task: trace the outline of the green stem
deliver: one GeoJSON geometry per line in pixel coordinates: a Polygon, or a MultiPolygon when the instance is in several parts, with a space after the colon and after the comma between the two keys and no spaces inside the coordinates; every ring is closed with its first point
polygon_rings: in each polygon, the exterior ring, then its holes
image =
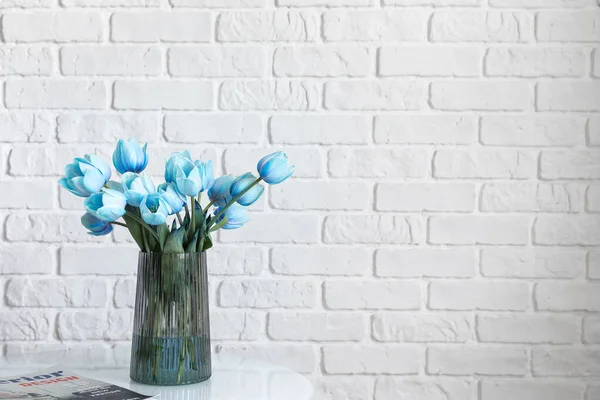
{"type": "Polygon", "coordinates": [[[195,221],[195,209],[196,209],[195,205],[195,201],[196,201],[194,196],[192,196],[190,197],[191,201],[191,221],[190,228],[191,226],[191,231],[188,236],[189,237],[193,237],[195,233],[196,224],[195,221]]]}
{"type": "Polygon", "coordinates": [[[150,248],[147,236],[147,232],[146,232],[143,230],[141,231],[144,244],[145,252],[150,252],[150,248]]]}
{"type": "Polygon", "coordinates": [[[206,229],[210,229],[211,226],[214,225],[215,221],[218,221],[221,216],[226,212],[229,207],[235,203],[245,194],[261,181],[263,179],[259,176],[253,183],[238,195],[233,198],[226,206],[222,208],[220,212],[216,214],[214,218],[212,219],[211,220],[206,229]]]}
{"type": "Polygon", "coordinates": [[[183,221],[179,213],[176,213],[176,216],[179,222],[180,226],[183,226],[183,221]]]}
{"type": "Polygon", "coordinates": [[[211,201],[210,201],[208,205],[204,208],[203,213],[206,214],[209,209],[217,200],[216,199],[211,201]]]}
{"type": "Polygon", "coordinates": [[[152,229],[140,218],[135,214],[127,210],[126,214],[140,223],[142,227],[152,234],[159,244],[160,243],[161,243],[160,239],[157,233],[152,229]]]}
{"type": "Polygon", "coordinates": [[[114,221],[109,224],[113,225],[117,225],[120,226],[128,228],[127,227],[127,225],[126,224],[115,221],[114,221]]]}

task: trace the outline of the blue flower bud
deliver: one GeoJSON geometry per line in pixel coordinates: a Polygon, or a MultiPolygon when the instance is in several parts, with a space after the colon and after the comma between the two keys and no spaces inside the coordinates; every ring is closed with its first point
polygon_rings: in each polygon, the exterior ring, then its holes
{"type": "Polygon", "coordinates": [[[109,164],[96,155],[85,155],[85,158],[77,158],[70,164],[65,167],[65,177],[59,180],[59,185],[75,195],[81,197],[88,197],[93,194],[100,192],[105,183],[109,181],[111,174],[111,170],[109,164]]]}
{"type": "MultiPolygon", "coordinates": [[[[234,180],[231,186],[230,191],[232,197],[236,197],[240,194],[255,182],[257,178],[251,173],[247,173],[239,177],[234,180]]],[[[262,195],[264,191],[264,187],[259,184],[254,186],[238,199],[236,202],[243,206],[248,206],[254,203],[262,195]]]]}
{"type": "Polygon", "coordinates": [[[158,192],[161,196],[169,205],[171,210],[170,214],[174,214],[180,212],[183,208],[186,203],[186,198],[177,191],[175,184],[171,183],[164,183],[158,186],[158,192]]]}
{"type": "Polygon", "coordinates": [[[95,193],[84,201],[84,206],[87,212],[99,219],[106,222],[112,222],[123,216],[126,212],[125,207],[127,203],[125,195],[118,191],[110,189],[103,189],[103,191],[99,193],[95,193]]]}
{"type": "MultiPolygon", "coordinates": [[[[226,229],[237,229],[243,226],[249,220],[246,208],[236,203],[235,203],[230,206],[223,215],[219,217],[218,224],[226,215],[228,218],[227,223],[221,228],[226,229]]],[[[220,206],[215,212],[216,216],[222,209],[220,206]]]]}
{"type": "Polygon", "coordinates": [[[149,194],[157,192],[156,191],[155,187],[150,178],[145,176],[141,176],[131,172],[128,172],[122,175],[122,185],[124,194],[127,199],[127,203],[135,207],[139,207],[143,198],[149,194]]]}
{"type": "Polygon", "coordinates": [[[231,198],[230,189],[231,185],[235,179],[233,176],[228,175],[224,175],[214,180],[214,181],[208,192],[209,199],[217,204],[217,206],[224,206],[231,198]]]}
{"type": "Polygon", "coordinates": [[[176,170],[178,166],[182,165],[187,162],[192,162],[190,153],[187,150],[179,154],[178,152],[173,153],[167,161],[165,167],[165,181],[168,183],[174,183],[176,179],[176,170]]]}
{"type": "Polygon", "coordinates": [[[92,214],[87,211],[81,218],[81,222],[83,226],[89,230],[88,234],[95,236],[101,236],[106,235],[111,233],[113,229],[113,226],[107,222],[101,220],[97,218],[92,214]]]}
{"type": "Polygon", "coordinates": [[[143,220],[150,225],[160,225],[166,222],[168,216],[172,213],[169,204],[165,201],[161,195],[156,192],[145,197],[140,204],[140,210],[143,220]]]}
{"type": "Polygon", "coordinates": [[[117,171],[122,174],[127,172],[140,173],[145,169],[148,163],[147,144],[142,147],[135,138],[131,138],[126,142],[122,139],[118,141],[117,146],[113,154],[113,163],[117,171]]]}
{"type": "Polygon", "coordinates": [[[266,183],[274,185],[282,182],[291,176],[295,170],[295,166],[290,164],[286,154],[282,152],[275,152],[264,157],[257,163],[257,169],[260,176],[266,183]]]}
{"type": "Polygon", "coordinates": [[[194,162],[186,161],[176,166],[175,179],[176,188],[182,195],[196,197],[203,187],[203,173],[197,165],[194,162]]]}

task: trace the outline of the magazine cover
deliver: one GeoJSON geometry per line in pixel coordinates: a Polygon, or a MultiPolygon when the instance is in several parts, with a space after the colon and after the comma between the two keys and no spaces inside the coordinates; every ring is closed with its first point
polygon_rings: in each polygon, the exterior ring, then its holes
{"type": "Polygon", "coordinates": [[[38,400],[76,400],[91,399],[114,400],[135,400],[150,399],[156,397],[143,395],[112,384],[95,380],[57,368],[53,368],[43,372],[33,373],[28,376],[21,376],[0,378],[0,399],[5,400],[33,399],[38,400]]]}

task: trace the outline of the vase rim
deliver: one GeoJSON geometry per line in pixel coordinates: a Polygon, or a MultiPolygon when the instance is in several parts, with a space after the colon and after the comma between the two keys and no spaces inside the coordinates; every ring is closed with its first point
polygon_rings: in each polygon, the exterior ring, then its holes
{"type": "Polygon", "coordinates": [[[190,253],[186,252],[182,253],[169,253],[153,252],[149,252],[139,251],[138,254],[142,255],[164,256],[162,255],[175,256],[195,255],[207,253],[205,252],[207,251],[198,252],[194,252],[190,253]]]}

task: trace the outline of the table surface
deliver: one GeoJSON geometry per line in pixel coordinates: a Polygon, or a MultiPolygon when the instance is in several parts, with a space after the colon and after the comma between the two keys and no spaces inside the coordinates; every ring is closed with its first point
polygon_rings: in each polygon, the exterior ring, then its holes
{"type": "Polygon", "coordinates": [[[213,353],[212,377],[207,381],[196,384],[180,386],[154,386],[139,384],[129,380],[129,366],[123,361],[116,365],[108,365],[104,362],[91,361],[85,357],[85,353],[70,351],[54,351],[26,354],[0,356],[0,377],[5,377],[26,374],[57,366],[62,369],[77,373],[86,377],[111,383],[145,395],[160,395],[159,400],[309,400],[312,395],[312,385],[305,377],[288,369],[265,362],[249,359],[239,358],[213,353]]]}

